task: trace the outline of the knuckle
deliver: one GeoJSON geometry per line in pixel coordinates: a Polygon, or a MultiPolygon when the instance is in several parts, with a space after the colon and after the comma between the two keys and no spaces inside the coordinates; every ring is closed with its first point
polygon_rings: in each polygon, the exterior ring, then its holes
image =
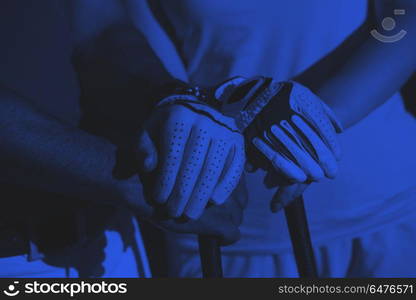
{"type": "Polygon", "coordinates": [[[309,174],[308,179],[314,182],[317,182],[321,180],[325,177],[325,175],[323,171],[314,171],[309,174]]]}

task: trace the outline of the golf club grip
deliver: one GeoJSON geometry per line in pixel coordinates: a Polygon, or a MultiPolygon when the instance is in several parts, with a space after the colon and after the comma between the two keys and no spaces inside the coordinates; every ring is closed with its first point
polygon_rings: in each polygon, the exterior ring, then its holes
{"type": "Polygon", "coordinates": [[[198,238],[201,263],[203,278],[222,278],[223,276],[222,266],[221,251],[218,240],[216,237],[200,235],[199,234],[198,238]]]}
{"type": "Polygon", "coordinates": [[[297,198],[285,208],[285,213],[292,243],[294,253],[296,260],[298,270],[300,278],[317,278],[317,270],[308,226],[304,205],[303,195],[297,198]]]}

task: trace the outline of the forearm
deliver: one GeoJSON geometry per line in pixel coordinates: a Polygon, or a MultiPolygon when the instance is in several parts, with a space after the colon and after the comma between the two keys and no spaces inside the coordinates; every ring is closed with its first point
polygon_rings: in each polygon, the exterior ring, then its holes
{"type": "Polygon", "coordinates": [[[79,48],[74,58],[75,66],[79,76],[83,102],[87,113],[94,116],[95,122],[102,123],[101,129],[107,126],[115,128],[127,135],[134,132],[148,116],[157,101],[160,97],[161,87],[171,84],[176,84],[176,79],[167,71],[142,34],[130,24],[121,22],[110,26],[105,30],[94,40],[79,48]]]}
{"type": "Polygon", "coordinates": [[[1,143],[0,148],[1,182],[62,195],[83,200],[91,200],[120,205],[125,205],[126,190],[133,191],[132,197],[138,197],[134,201],[140,201],[140,186],[138,180],[133,179],[119,179],[114,176],[113,172],[117,162],[116,157],[116,147],[104,139],[86,133],[76,128],[69,127],[36,109],[24,100],[4,89],[0,89],[0,137],[1,143]]]}
{"type": "Polygon", "coordinates": [[[318,87],[315,91],[334,111],[344,126],[347,128],[358,122],[387,100],[404,85],[407,80],[416,69],[416,56],[414,52],[416,48],[416,33],[410,29],[416,28],[416,18],[409,16],[408,17],[400,16],[401,19],[399,23],[400,28],[408,28],[409,32],[403,39],[395,43],[383,43],[375,39],[368,33],[368,37],[346,60],[342,65],[331,74],[323,84],[318,87]]]}

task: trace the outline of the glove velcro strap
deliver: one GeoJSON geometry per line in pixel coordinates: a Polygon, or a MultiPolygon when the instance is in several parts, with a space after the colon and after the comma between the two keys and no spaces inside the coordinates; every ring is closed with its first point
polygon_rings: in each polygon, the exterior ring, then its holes
{"type": "Polygon", "coordinates": [[[243,131],[253,122],[256,117],[269,103],[279,92],[283,87],[284,83],[273,81],[271,81],[269,85],[257,96],[255,100],[250,103],[247,107],[236,116],[235,120],[238,128],[243,131]]]}

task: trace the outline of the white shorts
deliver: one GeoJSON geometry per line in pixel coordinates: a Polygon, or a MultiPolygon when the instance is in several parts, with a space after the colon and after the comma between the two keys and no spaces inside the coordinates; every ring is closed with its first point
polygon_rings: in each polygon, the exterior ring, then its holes
{"type": "MultiPolygon", "coordinates": [[[[366,233],[356,237],[335,239],[321,245],[314,245],[314,249],[319,275],[321,277],[416,277],[416,221],[415,214],[409,217],[392,224],[388,224],[379,230],[366,233]]],[[[298,277],[295,260],[292,252],[288,251],[277,254],[261,254],[248,252],[243,254],[223,254],[223,268],[225,277],[298,277]]],[[[170,276],[187,277],[201,277],[201,272],[199,254],[195,252],[176,251],[172,248],[172,257],[170,257],[170,276]]]]}

